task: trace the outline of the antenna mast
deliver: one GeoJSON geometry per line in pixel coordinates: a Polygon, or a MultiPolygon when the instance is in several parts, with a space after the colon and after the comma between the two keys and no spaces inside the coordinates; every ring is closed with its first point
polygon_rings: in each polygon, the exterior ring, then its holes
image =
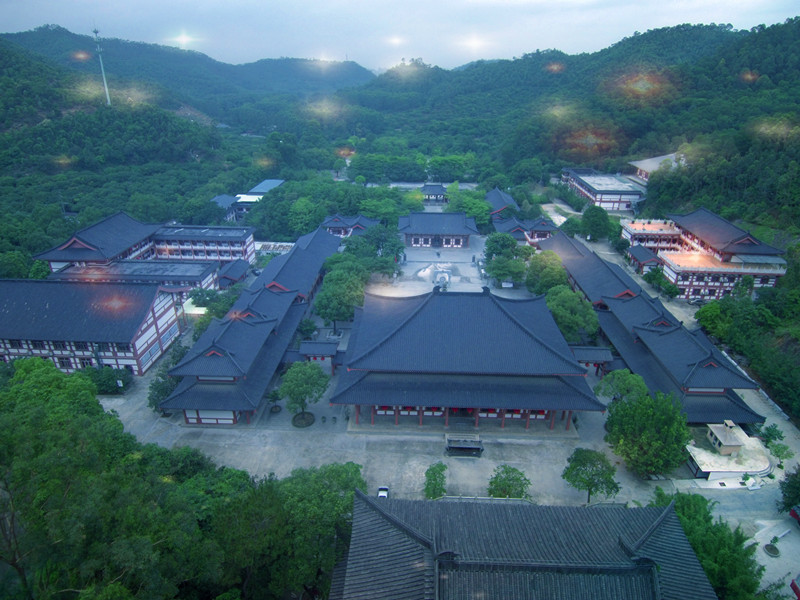
{"type": "Polygon", "coordinates": [[[107,106],[111,106],[109,91],[106,78],[102,57],[102,48],[101,48],[99,36],[98,37],[99,32],[96,27],[93,31],[95,37],[96,45],[96,49],[99,59],[104,88],[107,102],[107,106]]]}

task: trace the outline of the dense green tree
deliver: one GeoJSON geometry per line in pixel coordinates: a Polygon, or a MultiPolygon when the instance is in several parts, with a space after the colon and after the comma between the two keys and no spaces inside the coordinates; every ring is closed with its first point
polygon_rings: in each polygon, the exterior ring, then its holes
{"type": "Polygon", "coordinates": [[[314,312],[327,322],[332,322],[336,332],[336,322],[349,320],[353,318],[354,308],[363,304],[364,286],[364,280],[359,274],[338,269],[327,273],[322,286],[314,301],[314,312]]]}
{"type": "Polygon", "coordinates": [[[583,334],[590,336],[595,335],[599,327],[599,322],[597,316],[590,303],[578,292],[573,291],[566,285],[556,285],[548,290],[545,297],[547,305],[559,329],[568,342],[579,342],[583,334]]]}
{"type": "Polygon", "coordinates": [[[486,263],[485,270],[489,276],[499,282],[512,281],[515,285],[521,283],[525,278],[526,266],[524,261],[520,258],[510,258],[504,255],[497,255],[490,261],[486,263]]]}
{"type": "Polygon", "coordinates": [[[619,369],[606,374],[594,387],[595,394],[615,400],[619,399],[627,401],[631,401],[644,398],[650,393],[642,377],[636,374],[631,373],[628,369],[619,369]]]}
{"type": "Polygon", "coordinates": [[[529,499],[528,489],[530,488],[531,482],[520,469],[504,464],[496,467],[489,481],[488,490],[488,496],[495,498],[516,498],[529,499]]]}
{"type": "Polygon", "coordinates": [[[181,344],[175,344],[161,360],[156,370],[155,374],[148,387],[148,405],[154,410],[158,411],[160,405],[176,388],[182,378],[178,377],[170,377],[168,373],[170,369],[179,363],[189,350],[189,347],[181,344]]]}
{"type": "Polygon", "coordinates": [[[612,445],[616,454],[624,459],[628,468],[639,476],[669,473],[685,461],[687,456],[686,446],[691,438],[686,419],[679,402],[672,396],[658,392],[653,396],[619,398],[612,401],[608,408],[606,441],[612,445]]]}
{"type": "Polygon", "coordinates": [[[484,248],[484,256],[486,261],[490,261],[496,256],[505,256],[510,258],[514,257],[517,251],[518,242],[510,234],[502,233],[494,233],[487,236],[484,248]]]}
{"type": "Polygon", "coordinates": [[[342,464],[330,464],[314,468],[293,470],[289,478],[280,481],[280,489],[282,496],[288,534],[284,542],[288,547],[289,559],[285,574],[288,589],[319,589],[326,597],[334,565],[345,556],[350,538],[354,493],[356,489],[366,490],[366,483],[362,477],[360,465],[350,462],[342,464]]]}
{"type": "Polygon", "coordinates": [[[441,462],[437,462],[429,466],[425,473],[425,477],[424,494],[426,499],[434,500],[446,495],[446,477],[447,465],[441,462]]]}
{"type": "Polygon", "coordinates": [[[800,466],[797,466],[793,472],[787,472],[784,479],[780,483],[781,499],[778,503],[778,509],[782,512],[787,512],[796,506],[800,506],[800,466]]]}
{"type": "Polygon", "coordinates": [[[609,219],[608,214],[603,208],[595,205],[590,205],[584,210],[581,221],[581,233],[590,241],[597,241],[607,238],[611,232],[611,223],[609,219]]]}
{"type": "Polygon", "coordinates": [[[616,469],[602,452],[584,448],[576,448],[568,459],[568,464],[562,472],[562,478],[571,486],[577,489],[587,491],[587,503],[591,502],[592,493],[601,493],[607,497],[616,495],[620,489],[619,485],[614,478],[616,469]]]}
{"type": "Polygon", "coordinates": [[[573,216],[569,216],[558,228],[566,235],[573,237],[578,234],[582,233],[582,223],[580,218],[573,216]]]}
{"type": "Polygon", "coordinates": [[[548,251],[539,252],[531,256],[525,282],[528,290],[535,294],[543,294],[553,287],[568,284],[568,277],[566,271],[563,266],[561,259],[555,252],[547,250],[548,251]]]}
{"type": "Polygon", "coordinates": [[[280,395],[287,398],[287,407],[296,413],[305,414],[308,404],[315,404],[322,398],[329,384],[329,378],[324,372],[318,363],[307,361],[300,361],[292,364],[283,376],[279,390],[280,395]]]}

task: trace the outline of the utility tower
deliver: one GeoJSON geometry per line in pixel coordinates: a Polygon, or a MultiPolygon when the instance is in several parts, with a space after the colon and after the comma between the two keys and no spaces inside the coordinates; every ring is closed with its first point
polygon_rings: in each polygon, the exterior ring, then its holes
{"type": "Polygon", "coordinates": [[[95,37],[97,54],[99,58],[100,65],[103,82],[107,103],[108,107],[111,105],[109,91],[105,74],[102,56],[102,49],[100,43],[99,32],[96,27],[93,31],[95,37]]]}

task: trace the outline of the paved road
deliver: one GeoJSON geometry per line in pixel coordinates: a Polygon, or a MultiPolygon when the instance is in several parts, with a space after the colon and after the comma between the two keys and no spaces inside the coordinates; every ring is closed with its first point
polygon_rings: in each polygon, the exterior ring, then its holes
{"type": "MultiPolygon", "coordinates": [[[[532,499],[539,504],[578,505],[585,503],[585,494],[567,486],[560,477],[567,458],[577,446],[603,450],[618,467],[617,478],[623,486],[615,501],[636,505],[648,504],[657,485],[669,492],[677,490],[701,494],[716,501],[715,514],[738,526],[762,546],[774,536],[790,530],[780,541],[781,559],[768,558],[759,547],[756,556],[767,568],[764,583],[782,580],[800,570],[800,529],[774,508],[779,492],[776,480],[766,480],[763,489],[750,491],[734,482],[726,482],[726,488],[692,479],[685,468],[678,471],[673,480],[654,482],[641,480],[629,474],[603,441],[604,414],[587,414],[568,432],[559,424],[553,432],[544,427],[528,432],[513,427],[485,426],[480,432],[486,448],[482,459],[445,457],[444,452],[444,431],[440,424],[420,427],[415,423],[355,427],[340,407],[333,407],[324,400],[311,408],[318,420],[307,429],[292,428],[289,411],[262,411],[251,424],[217,427],[185,426],[181,416],[160,417],[146,406],[147,387],[156,369],[151,369],[123,398],[111,397],[101,399],[107,410],[115,410],[128,431],[144,443],[154,443],[165,447],[194,446],[224,465],[242,469],[259,478],[272,473],[284,478],[294,469],[348,461],[359,463],[371,494],[381,485],[389,485],[392,495],[405,498],[423,498],[424,473],[429,465],[442,460],[447,466],[447,490],[450,495],[485,496],[489,478],[497,465],[506,464],[522,469],[532,482],[532,499]]],[[[452,274],[450,290],[478,291],[483,284],[472,261],[473,252],[479,257],[478,246],[469,249],[441,250],[437,257],[434,250],[410,249],[403,276],[395,283],[375,283],[371,289],[376,293],[410,295],[429,291],[433,283],[419,273],[427,274],[428,265],[450,266],[452,274]]],[[[783,414],[757,393],[746,391],[746,400],[754,409],[768,416],[767,423],[777,423],[786,434],[786,441],[800,457],[800,433],[784,418],[783,414]]],[[[494,290],[499,293],[525,296],[526,290],[494,290]]],[[[611,252],[609,247],[592,245],[600,253],[611,252]]],[[[787,462],[788,470],[797,466],[797,458],[787,462]]]]}

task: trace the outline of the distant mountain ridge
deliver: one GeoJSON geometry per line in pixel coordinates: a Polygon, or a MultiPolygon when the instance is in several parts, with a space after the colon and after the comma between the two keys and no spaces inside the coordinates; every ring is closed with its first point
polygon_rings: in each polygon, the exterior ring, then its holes
{"type": "MultiPolygon", "coordinates": [[[[214,97],[256,97],[266,94],[287,94],[299,96],[333,92],[339,89],[361,85],[376,77],[372,72],[354,62],[336,62],[291,58],[267,59],[241,65],[233,65],[216,61],[202,53],[165,46],[102,37],[101,42],[108,77],[141,81],[158,85],[173,92],[180,101],[193,103],[214,97]]],[[[0,34],[5,39],[71,70],[94,74],[100,69],[94,57],[96,45],[92,36],[75,34],[58,25],[45,25],[30,31],[0,34]]]]}

